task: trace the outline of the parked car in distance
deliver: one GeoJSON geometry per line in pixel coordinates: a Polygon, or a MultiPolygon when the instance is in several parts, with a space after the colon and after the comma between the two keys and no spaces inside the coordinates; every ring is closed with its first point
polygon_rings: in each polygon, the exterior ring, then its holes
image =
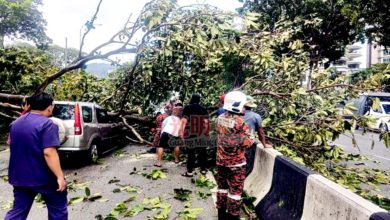
{"type": "MultiPolygon", "coordinates": [[[[370,129],[380,129],[383,131],[387,129],[388,130],[390,126],[389,120],[390,118],[390,93],[377,92],[375,93],[371,92],[369,93],[365,93],[361,94],[358,98],[351,101],[356,110],[353,111],[353,115],[358,116],[369,115],[376,119],[375,125],[370,129]],[[373,105],[373,100],[376,98],[380,99],[379,106],[375,111],[372,107],[373,105]]],[[[344,118],[348,120],[352,118],[352,115],[344,115],[344,118]]]]}
{"type": "Polygon", "coordinates": [[[378,129],[382,132],[387,132],[390,126],[390,102],[383,102],[381,101],[379,106],[377,109],[373,110],[371,107],[368,113],[368,114],[376,119],[375,129],[378,129]]]}
{"type": "Polygon", "coordinates": [[[68,155],[72,153],[85,153],[90,161],[95,160],[105,152],[108,151],[117,146],[123,141],[124,133],[125,129],[122,123],[116,123],[111,121],[106,110],[98,105],[93,103],[85,102],[59,101],[55,101],[54,104],[53,115],[55,123],[59,124],[60,132],[61,134],[61,127],[63,127],[65,131],[61,141],[62,142],[60,148],[58,149],[61,155],[68,155]]]}

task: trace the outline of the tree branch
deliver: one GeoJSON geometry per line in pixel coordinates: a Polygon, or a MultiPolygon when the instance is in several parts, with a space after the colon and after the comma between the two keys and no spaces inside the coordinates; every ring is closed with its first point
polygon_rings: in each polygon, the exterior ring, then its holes
{"type": "Polygon", "coordinates": [[[317,91],[325,89],[340,87],[343,87],[356,88],[354,85],[346,84],[334,84],[332,85],[327,86],[316,88],[315,88],[307,90],[308,93],[317,91]]]}
{"type": "Polygon", "coordinates": [[[255,90],[252,94],[252,96],[256,96],[267,95],[274,96],[280,98],[285,97],[289,97],[292,95],[289,93],[280,93],[269,91],[265,91],[255,90]]]}
{"type": "Polygon", "coordinates": [[[0,112],[0,116],[1,116],[8,119],[15,120],[18,118],[16,117],[14,117],[6,114],[2,112],[0,112]]]}
{"type": "Polygon", "coordinates": [[[127,53],[132,53],[136,50],[134,48],[130,49],[122,48],[121,46],[121,48],[105,53],[107,54],[100,55],[90,56],[83,58],[76,63],[70,65],[64,68],[52,75],[46,78],[42,84],[37,88],[36,92],[40,92],[44,91],[47,86],[56,79],[60,77],[66,73],[73,70],[81,68],[84,64],[92,60],[103,59],[107,58],[112,55],[116,54],[127,53]]]}
{"type": "Polygon", "coordinates": [[[79,56],[78,56],[80,60],[82,54],[82,50],[84,43],[85,38],[88,33],[94,28],[93,25],[93,24],[97,17],[97,15],[100,9],[100,6],[103,0],[100,0],[99,2],[96,10],[95,13],[92,18],[91,21],[87,21],[86,26],[87,26],[87,30],[85,31],[83,35],[80,43],[79,56]]]}
{"type": "Polygon", "coordinates": [[[149,145],[153,145],[152,143],[147,141],[143,139],[139,133],[135,130],[135,128],[128,124],[125,118],[123,117],[121,117],[122,120],[125,126],[126,127],[132,132],[141,143],[144,143],[149,145]]]}
{"type": "Polygon", "coordinates": [[[7,103],[0,103],[0,107],[5,108],[7,108],[17,110],[22,110],[22,107],[15,105],[14,105],[7,103]]]}
{"type": "Polygon", "coordinates": [[[17,95],[2,93],[0,93],[0,100],[2,100],[4,102],[12,102],[12,103],[16,102],[21,103],[21,102],[23,99],[29,97],[27,96],[21,95],[17,95]]]}

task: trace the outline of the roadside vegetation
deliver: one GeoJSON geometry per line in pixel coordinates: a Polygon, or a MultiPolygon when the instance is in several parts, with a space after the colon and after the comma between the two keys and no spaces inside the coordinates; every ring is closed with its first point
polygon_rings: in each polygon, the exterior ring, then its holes
{"type": "MultiPolygon", "coordinates": [[[[381,65],[354,75],[350,79],[343,75],[336,75],[330,70],[319,71],[320,64],[326,65],[342,56],[345,46],[356,41],[364,34],[371,39],[378,39],[384,45],[390,46],[389,33],[386,29],[388,3],[373,0],[369,1],[373,6],[381,2],[386,5],[378,9],[381,20],[373,19],[367,9],[360,8],[361,1],[301,1],[302,6],[291,2],[280,5],[275,1],[269,1],[273,6],[271,11],[263,7],[261,2],[245,1],[240,13],[224,12],[212,6],[200,4],[180,7],[175,1],[154,0],[147,3],[139,16],[128,20],[123,29],[113,34],[111,40],[103,42],[90,52],[82,52],[85,38],[94,28],[94,24],[99,8],[87,24],[80,48],[74,50],[67,63],[57,59],[63,56],[63,48],[49,45],[45,48],[21,44],[10,45],[0,49],[0,82],[0,122],[0,129],[4,134],[8,125],[20,112],[21,95],[30,95],[37,91],[47,91],[53,94],[57,100],[73,100],[99,103],[124,118],[143,138],[136,136],[139,141],[150,139],[148,131],[156,107],[170,96],[172,91],[178,92],[184,101],[194,92],[201,93],[206,106],[217,107],[218,96],[237,87],[256,98],[267,137],[280,152],[324,175],[328,178],[388,209],[390,201],[375,190],[379,184],[389,184],[389,172],[367,168],[345,168],[339,161],[355,160],[340,148],[329,143],[343,133],[353,133],[355,122],[364,127],[373,121],[365,116],[345,121],[336,106],[343,101],[357,97],[359,93],[369,91],[382,91],[389,85],[390,65],[381,65]],[[105,59],[118,67],[106,78],[101,80],[83,70],[88,61],[105,59]],[[136,53],[135,59],[129,63],[121,64],[109,59],[112,54],[136,53]],[[114,44],[118,47],[108,52],[102,52],[104,48],[114,44]],[[138,32],[144,32],[143,38],[134,42],[134,38],[138,32]],[[363,189],[360,184],[370,182],[370,189],[363,189]],[[368,24],[375,24],[373,28],[365,29],[368,24]]],[[[119,205],[113,213],[121,215],[133,215],[150,206],[153,199],[129,210],[119,205]]],[[[0,1],[0,5],[10,10],[17,10],[18,2],[11,5],[6,1],[0,1]]],[[[144,176],[152,178],[164,178],[164,173],[158,170],[144,176]]],[[[191,215],[200,211],[191,209],[189,205],[180,215],[191,215]]],[[[385,133],[381,135],[387,147],[390,147],[390,133],[385,133]]],[[[165,215],[170,207],[161,205],[161,215],[165,215]]],[[[350,113],[354,108],[347,105],[343,113],[350,113]]],[[[3,32],[0,25],[0,36],[6,36],[11,32],[3,32]]],[[[83,201],[91,195],[78,198],[83,201]]],[[[41,43],[47,44],[46,37],[41,43]]],[[[9,24],[17,26],[23,23],[9,24]]]]}

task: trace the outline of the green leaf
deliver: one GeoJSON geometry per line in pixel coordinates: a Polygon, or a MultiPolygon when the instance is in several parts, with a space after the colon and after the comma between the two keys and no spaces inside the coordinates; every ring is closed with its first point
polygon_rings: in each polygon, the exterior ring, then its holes
{"type": "Polygon", "coordinates": [[[190,194],[193,192],[191,191],[186,189],[180,188],[181,189],[175,188],[174,191],[174,198],[181,201],[189,201],[190,199],[190,194]]]}
{"type": "Polygon", "coordinates": [[[196,220],[199,215],[203,212],[203,208],[184,208],[182,211],[178,212],[178,215],[180,219],[185,220],[196,220]]]}
{"type": "Polygon", "coordinates": [[[91,194],[90,189],[87,187],[85,189],[85,194],[88,198],[91,194]]]}
{"type": "Polygon", "coordinates": [[[124,201],[123,202],[123,203],[127,203],[131,202],[135,200],[136,196],[132,196],[130,197],[124,201]]]}
{"type": "Polygon", "coordinates": [[[147,173],[141,174],[144,176],[150,179],[155,180],[162,178],[162,179],[167,178],[167,177],[166,173],[161,170],[155,169],[153,170],[152,171],[152,172],[148,174],[147,173]]]}
{"type": "Polygon", "coordinates": [[[71,205],[82,202],[85,200],[85,197],[77,196],[72,198],[71,198],[68,203],[68,205],[71,205]]]}
{"type": "Polygon", "coordinates": [[[169,206],[160,211],[154,216],[153,215],[153,220],[167,220],[169,219],[169,215],[171,211],[171,209],[172,209],[170,205],[169,206]]]}
{"type": "Polygon", "coordinates": [[[127,205],[124,203],[123,202],[116,204],[116,205],[113,210],[112,210],[110,214],[115,217],[119,216],[121,214],[125,213],[128,209],[127,205]]]}
{"type": "Polygon", "coordinates": [[[88,197],[87,196],[88,201],[95,201],[102,198],[102,195],[100,193],[96,193],[92,195],[88,197]]]}
{"type": "Polygon", "coordinates": [[[200,191],[196,194],[202,199],[207,199],[210,195],[211,197],[211,193],[207,192],[200,192],[200,191]]]}
{"type": "Polygon", "coordinates": [[[1,209],[3,210],[7,210],[12,208],[13,206],[13,202],[11,201],[7,201],[5,202],[1,202],[1,209]]]}
{"type": "Polygon", "coordinates": [[[192,180],[193,184],[194,182],[196,186],[202,188],[207,188],[211,189],[215,187],[216,185],[211,181],[204,176],[202,174],[198,179],[194,179],[194,177],[192,180]]]}
{"type": "Polygon", "coordinates": [[[8,175],[4,175],[0,176],[0,177],[4,182],[8,182],[8,175]]]}
{"type": "Polygon", "coordinates": [[[137,215],[145,210],[145,207],[142,205],[138,204],[136,205],[125,214],[125,217],[132,217],[137,215]]]}
{"type": "Polygon", "coordinates": [[[120,187],[120,191],[125,191],[129,193],[137,193],[138,191],[139,190],[133,187],[128,185],[129,186],[125,186],[121,188],[120,187]]]}

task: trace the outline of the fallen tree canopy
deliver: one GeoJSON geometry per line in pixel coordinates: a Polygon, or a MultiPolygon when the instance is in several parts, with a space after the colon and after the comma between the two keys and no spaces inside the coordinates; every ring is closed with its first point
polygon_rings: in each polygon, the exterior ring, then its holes
{"type": "MultiPolygon", "coordinates": [[[[315,69],[311,71],[310,86],[305,86],[304,76],[310,69],[310,56],[304,49],[307,45],[293,37],[305,30],[291,22],[281,21],[276,23],[273,32],[268,32],[262,23],[256,23],[260,15],[255,13],[249,13],[242,15],[224,12],[212,6],[200,4],[181,7],[172,1],[155,0],[146,4],[139,16],[132,20],[130,16],[124,27],[109,40],[85,55],[80,55],[67,67],[54,71],[42,80],[36,91],[46,91],[79,101],[95,101],[103,104],[112,112],[111,116],[116,118],[126,126],[132,136],[128,139],[140,143],[152,144],[147,139],[152,137],[145,131],[154,126],[153,113],[175,92],[185,104],[193,92],[200,93],[204,106],[217,106],[218,96],[234,89],[240,89],[246,93],[254,96],[259,107],[255,111],[261,113],[266,134],[268,138],[280,152],[300,163],[308,166],[361,195],[368,197],[368,193],[355,183],[367,181],[367,174],[364,178],[355,170],[351,171],[340,166],[339,162],[349,158],[340,147],[328,144],[341,134],[354,131],[353,125],[356,121],[364,128],[371,122],[369,117],[355,118],[350,121],[344,121],[337,106],[341,102],[357,97],[361,91],[380,91],[384,77],[389,77],[390,65],[382,72],[365,79],[356,81],[353,85],[349,84],[347,76],[343,75],[333,76],[328,70],[322,71],[315,69]],[[109,55],[136,52],[135,60],[120,66],[112,72],[109,79],[98,84],[92,84],[98,80],[84,76],[78,80],[76,85],[60,87],[56,80],[62,80],[63,84],[77,81],[73,79],[84,74],[72,70],[79,68],[88,61],[96,59],[109,59],[109,55]],[[118,46],[109,52],[100,50],[110,45],[118,46]],[[142,31],[144,36],[138,42],[133,38],[142,31]],[[74,98],[70,95],[79,87],[83,88],[74,98]],[[352,179],[348,176],[350,172],[354,173],[352,179]]],[[[0,115],[10,119],[16,116],[15,111],[24,96],[0,94],[0,115]]],[[[378,177],[378,184],[387,183],[383,172],[367,171],[370,176],[378,177]]],[[[384,136],[385,144],[390,146],[390,136],[388,132],[384,136]]],[[[346,106],[343,113],[351,113],[353,106],[346,106]]],[[[88,29],[83,38],[92,30],[88,29]]]]}

